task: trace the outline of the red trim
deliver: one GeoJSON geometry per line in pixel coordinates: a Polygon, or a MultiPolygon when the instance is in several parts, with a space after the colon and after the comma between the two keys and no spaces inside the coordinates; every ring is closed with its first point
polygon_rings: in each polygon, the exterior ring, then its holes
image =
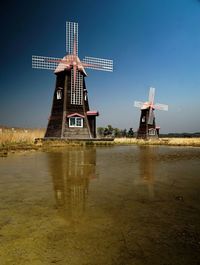
{"type": "Polygon", "coordinates": [[[78,116],[79,117],[84,118],[84,116],[78,113],[75,113],[68,115],[67,118],[78,116]]]}
{"type": "Polygon", "coordinates": [[[99,116],[99,112],[97,111],[87,111],[87,116],[99,116]]]}

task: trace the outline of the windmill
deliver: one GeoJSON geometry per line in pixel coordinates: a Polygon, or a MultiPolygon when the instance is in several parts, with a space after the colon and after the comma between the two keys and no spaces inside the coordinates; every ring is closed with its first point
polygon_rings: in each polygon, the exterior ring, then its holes
{"type": "Polygon", "coordinates": [[[150,87],[149,94],[149,98],[148,102],[142,102],[136,101],[134,102],[134,106],[140,108],[141,110],[140,122],[139,127],[137,134],[137,138],[142,138],[146,139],[151,138],[158,137],[158,127],[156,127],[154,111],[155,109],[160,110],[168,111],[168,105],[160,104],[159,103],[155,104],[154,105],[155,89],[156,88],[150,87]]]}
{"type": "Polygon", "coordinates": [[[96,116],[99,116],[98,111],[91,111],[89,108],[88,96],[85,82],[85,78],[87,75],[85,69],[99,70],[113,72],[113,61],[111,60],[92,57],[86,57],[82,60],[79,59],[78,54],[78,23],[70,22],[66,22],[66,50],[67,54],[62,58],[38,56],[32,55],[32,68],[41,69],[53,70],[56,76],[56,84],[53,99],[52,108],[45,135],[45,138],[70,138],[74,139],[95,138],[96,136],[96,116]]]}

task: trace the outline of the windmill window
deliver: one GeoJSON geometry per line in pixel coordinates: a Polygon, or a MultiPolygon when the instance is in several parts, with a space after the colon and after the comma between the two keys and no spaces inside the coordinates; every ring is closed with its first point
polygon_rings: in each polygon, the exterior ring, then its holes
{"type": "Polygon", "coordinates": [[[145,116],[142,117],[142,122],[145,122],[145,116]]]}
{"type": "Polygon", "coordinates": [[[152,128],[150,129],[149,130],[149,135],[153,136],[156,135],[156,130],[152,128]]]}
{"type": "Polygon", "coordinates": [[[63,99],[62,98],[62,92],[59,88],[59,90],[57,90],[57,100],[63,99]]]}
{"type": "Polygon", "coordinates": [[[69,127],[83,127],[83,118],[77,117],[73,117],[69,118],[69,127]]]}
{"type": "Polygon", "coordinates": [[[86,102],[87,98],[87,91],[88,90],[84,89],[84,99],[86,102]]]}

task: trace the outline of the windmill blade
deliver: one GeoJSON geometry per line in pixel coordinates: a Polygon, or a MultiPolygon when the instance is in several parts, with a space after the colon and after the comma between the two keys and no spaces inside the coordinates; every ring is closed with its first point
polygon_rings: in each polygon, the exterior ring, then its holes
{"type": "Polygon", "coordinates": [[[155,109],[161,110],[168,111],[168,105],[156,103],[154,106],[155,109]]]}
{"type": "Polygon", "coordinates": [[[84,68],[92,69],[97,70],[113,72],[113,60],[105,59],[90,57],[85,57],[82,61],[84,68]]]}
{"type": "Polygon", "coordinates": [[[66,52],[69,54],[73,54],[78,56],[78,23],[72,22],[66,22],[66,52]]]}
{"type": "Polygon", "coordinates": [[[134,105],[135,107],[142,108],[144,104],[144,102],[136,101],[134,101],[134,105]]]}
{"type": "Polygon", "coordinates": [[[153,108],[151,107],[150,106],[149,113],[148,124],[151,125],[153,124],[154,116],[153,108]]]}
{"type": "Polygon", "coordinates": [[[155,92],[155,88],[151,87],[150,86],[149,95],[149,101],[152,105],[154,101],[155,92]]]}
{"type": "Polygon", "coordinates": [[[32,68],[40,69],[55,70],[61,60],[60,58],[51,57],[37,56],[33,55],[32,58],[32,68]]]}
{"type": "Polygon", "coordinates": [[[77,70],[78,69],[74,70],[72,67],[71,72],[71,104],[78,105],[82,105],[83,103],[83,77],[82,73],[77,70]]]}

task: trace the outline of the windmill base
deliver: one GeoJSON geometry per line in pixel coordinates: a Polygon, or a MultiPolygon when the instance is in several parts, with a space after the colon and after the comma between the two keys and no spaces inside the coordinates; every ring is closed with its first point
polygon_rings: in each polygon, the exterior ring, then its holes
{"type": "Polygon", "coordinates": [[[146,140],[151,139],[158,139],[159,138],[158,135],[153,136],[145,134],[137,134],[137,139],[148,139],[146,140]]]}
{"type": "Polygon", "coordinates": [[[156,127],[155,118],[154,116],[152,123],[153,124],[148,124],[149,117],[149,113],[150,109],[148,108],[144,108],[146,109],[141,109],[141,114],[140,119],[139,128],[137,132],[137,139],[157,139],[159,136],[159,131],[160,127],[156,127]]]}
{"type": "Polygon", "coordinates": [[[137,139],[158,139],[159,137],[159,129],[155,128],[157,129],[153,128],[149,128],[151,129],[148,129],[148,131],[138,130],[137,135],[137,139]]]}

